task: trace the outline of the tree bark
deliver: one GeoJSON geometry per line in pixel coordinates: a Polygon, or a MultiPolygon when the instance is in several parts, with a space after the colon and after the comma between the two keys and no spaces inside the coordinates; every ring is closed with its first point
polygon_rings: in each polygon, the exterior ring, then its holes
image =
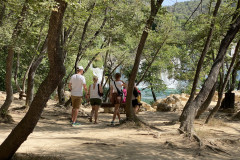
{"type": "Polygon", "coordinates": [[[208,123],[216,113],[219,109],[222,101],[223,94],[225,90],[227,84],[229,80],[231,73],[233,69],[233,67],[237,57],[239,48],[240,46],[240,40],[239,40],[235,49],[235,51],[230,65],[225,78],[224,81],[223,86],[221,88],[221,90],[220,90],[217,104],[210,113],[205,123],[208,123]]]}
{"type": "Polygon", "coordinates": [[[17,38],[20,33],[24,19],[25,19],[28,7],[27,8],[28,0],[25,0],[25,2],[22,9],[21,13],[19,17],[16,25],[12,34],[11,41],[9,45],[8,46],[8,55],[6,61],[6,75],[5,79],[6,95],[7,93],[6,99],[4,103],[1,107],[0,110],[0,114],[3,116],[1,117],[5,117],[10,106],[12,102],[13,98],[12,81],[11,83],[12,75],[13,59],[14,55],[14,51],[15,43],[17,39],[17,38]]]}
{"type": "Polygon", "coordinates": [[[238,56],[238,61],[235,65],[232,72],[232,83],[231,81],[230,89],[228,91],[230,94],[235,88],[236,82],[237,72],[240,65],[239,54],[238,56]]]}
{"type": "Polygon", "coordinates": [[[195,74],[194,81],[192,87],[191,93],[187,103],[186,102],[186,107],[194,98],[194,96],[196,92],[197,85],[199,80],[199,76],[201,71],[204,60],[210,46],[214,30],[215,23],[215,19],[217,15],[221,2],[221,0],[217,0],[217,1],[213,14],[213,18],[211,22],[210,27],[208,34],[207,40],[206,41],[201,55],[197,65],[197,69],[195,74]]]}
{"type": "Polygon", "coordinates": [[[18,52],[17,54],[17,59],[16,66],[15,70],[14,77],[15,84],[17,88],[17,90],[19,93],[20,94],[22,90],[18,82],[18,75],[20,63],[20,56],[18,52]]]}
{"type": "Polygon", "coordinates": [[[157,0],[155,4],[155,0],[151,0],[151,12],[146,24],[145,28],[143,32],[138,46],[134,64],[133,68],[130,75],[127,92],[126,105],[126,116],[127,120],[132,121],[138,121],[138,119],[135,114],[132,107],[132,95],[135,84],[134,84],[138,70],[140,62],[143,49],[148,36],[148,33],[151,28],[152,25],[155,17],[156,16],[158,11],[162,4],[163,0],[157,0]]]}
{"type": "Polygon", "coordinates": [[[215,93],[217,85],[217,82],[216,82],[213,87],[206,100],[205,101],[198,110],[197,113],[197,114],[195,118],[195,119],[199,119],[203,112],[204,113],[206,111],[210,104],[215,93]]]}
{"type": "MultiPolygon", "coordinates": [[[[88,27],[88,25],[92,17],[92,13],[91,12],[87,19],[84,25],[83,29],[80,43],[78,48],[78,52],[75,62],[75,73],[77,72],[77,68],[79,60],[80,57],[82,53],[83,43],[85,39],[86,32],[88,27]]],[[[93,10],[95,6],[96,3],[94,2],[92,6],[91,5],[90,10],[93,10]]]]}
{"type": "Polygon", "coordinates": [[[193,131],[193,124],[196,112],[196,111],[203,103],[207,98],[211,90],[217,79],[217,77],[219,73],[220,67],[222,66],[226,52],[230,44],[236,35],[240,28],[240,16],[238,16],[235,21],[231,24],[227,33],[221,42],[217,57],[216,58],[209,74],[202,88],[197,96],[192,102],[185,106],[185,110],[183,110],[180,120],[181,122],[180,129],[186,132],[191,134],[193,131]]]}
{"type": "Polygon", "coordinates": [[[154,102],[158,101],[157,100],[155,93],[152,86],[152,83],[150,83],[151,87],[152,97],[153,95],[154,102]]]}
{"type": "Polygon", "coordinates": [[[5,2],[6,4],[6,0],[2,0],[1,2],[1,6],[0,10],[1,8],[0,13],[0,28],[3,24],[3,21],[5,13],[6,7],[5,2]]]}
{"type": "Polygon", "coordinates": [[[145,77],[150,68],[155,60],[159,52],[163,46],[167,39],[168,38],[166,38],[163,43],[162,43],[158,49],[155,53],[150,63],[149,63],[147,68],[145,69],[143,74],[140,79],[137,83],[136,85],[138,86],[142,81],[145,77]]]}
{"type": "Polygon", "coordinates": [[[59,46],[60,46],[59,38],[60,38],[62,23],[64,12],[67,6],[67,3],[61,0],[54,0],[60,4],[52,12],[50,19],[48,34],[48,56],[50,64],[50,70],[46,79],[42,82],[29,110],[19,124],[14,128],[10,134],[0,146],[0,160],[6,160],[11,159],[14,154],[21,145],[33,131],[50,96],[56,88],[59,83],[63,77],[65,70],[63,63],[63,59],[62,50],[59,46]]]}
{"type": "Polygon", "coordinates": [[[103,85],[105,74],[107,65],[107,61],[110,47],[111,43],[111,38],[109,38],[109,48],[106,52],[106,53],[104,61],[104,68],[101,82],[101,87],[103,85]]]}

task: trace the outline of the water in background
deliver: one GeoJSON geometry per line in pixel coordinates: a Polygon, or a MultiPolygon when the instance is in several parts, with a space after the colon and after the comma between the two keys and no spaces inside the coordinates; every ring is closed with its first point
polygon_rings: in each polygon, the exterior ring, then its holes
{"type": "MultiPolygon", "coordinates": [[[[139,88],[139,89],[141,92],[142,97],[142,101],[147,102],[145,103],[151,104],[153,102],[153,98],[151,90],[147,88],[148,89],[143,89],[139,88]]],[[[168,89],[162,92],[155,93],[158,101],[159,98],[160,99],[165,98],[171,94],[180,94],[180,92],[176,89],[168,89]]]]}

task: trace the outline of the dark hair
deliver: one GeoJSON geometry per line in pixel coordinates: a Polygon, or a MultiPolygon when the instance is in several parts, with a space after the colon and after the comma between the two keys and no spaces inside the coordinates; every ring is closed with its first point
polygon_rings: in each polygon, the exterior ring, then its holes
{"type": "Polygon", "coordinates": [[[115,79],[119,79],[121,76],[121,74],[120,73],[116,73],[115,75],[115,79]]]}

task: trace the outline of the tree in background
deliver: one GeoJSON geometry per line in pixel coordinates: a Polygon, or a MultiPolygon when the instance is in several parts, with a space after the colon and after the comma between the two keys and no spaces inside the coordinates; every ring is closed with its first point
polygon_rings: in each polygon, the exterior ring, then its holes
{"type": "Polygon", "coordinates": [[[39,88],[37,93],[31,105],[29,110],[25,116],[13,130],[3,143],[1,144],[0,149],[0,160],[6,160],[11,159],[11,158],[20,146],[27,138],[33,131],[38,121],[45,106],[51,95],[63,77],[65,72],[65,68],[63,64],[63,50],[60,46],[60,38],[63,19],[64,13],[67,6],[67,3],[61,0],[55,0],[56,4],[52,10],[52,13],[50,19],[48,35],[48,56],[50,64],[50,69],[48,75],[39,88]]]}

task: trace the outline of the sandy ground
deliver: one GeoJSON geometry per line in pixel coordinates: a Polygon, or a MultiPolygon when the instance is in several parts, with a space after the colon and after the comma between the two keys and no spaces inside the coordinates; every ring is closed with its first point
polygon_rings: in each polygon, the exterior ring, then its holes
{"type": "MultiPolygon", "coordinates": [[[[204,124],[204,119],[197,120],[195,123],[195,131],[204,143],[213,145],[217,149],[211,149],[205,146],[200,147],[198,142],[187,138],[178,134],[177,130],[179,127],[179,123],[175,121],[178,119],[180,113],[176,112],[143,112],[139,113],[139,118],[159,129],[157,130],[144,126],[138,127],[134,127],[130,124],[113,127],[109,126],[113,114],[99,113],[99,124],[93,124],[89,122],[86,116],[79,116],[78,120],[82,125],[78,127],[71,127],[69,120],[71,110],[57,107],[55,101],[49,101],[48,105],[45,110],[34,131],[20,147],[17,153],[25,153],[41,155],[60,156],[67,160],[94,159],[122,160],[129,159],[155,160],[168,159],[225,159],[240,160],[240,126],[238,121],[229,121],[227,117],[222,114],[218,114],[218,119],[207,125],[204,124]]],[[[24,101],[15,99],[11,107],[11,114],[15,120],[14,124],[0,124],[0,142],[1,144],[4,140],[25,114],[23,110],[14,110],[24,105],[24,101]]],[[[0,97],[0,106],[4,101],[3,93],[0,97]]],[[[83,108],[86,113],[90,113],[90,108],[83,108]]],[[[124,118],[124,114],[120,115],[124,118]]]]}

